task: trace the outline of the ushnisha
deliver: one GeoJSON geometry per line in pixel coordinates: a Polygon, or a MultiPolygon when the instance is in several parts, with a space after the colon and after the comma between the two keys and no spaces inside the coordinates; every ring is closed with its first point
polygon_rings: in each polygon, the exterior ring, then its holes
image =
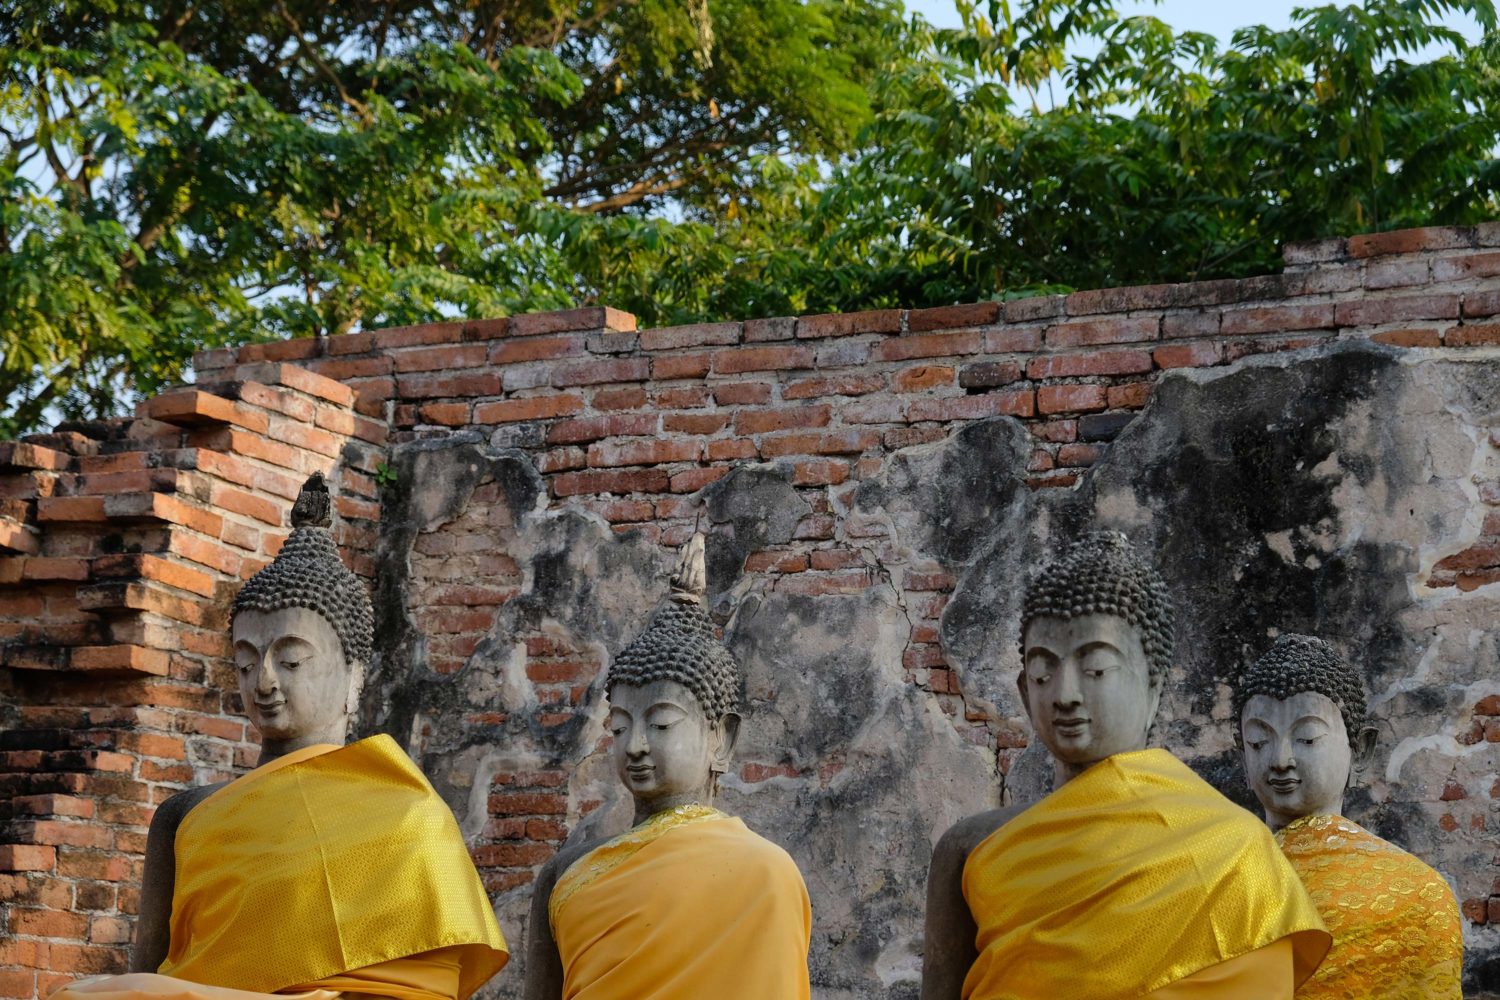
{"type": "Polygon", "coordinates": [[[399,746],[383,735],[344,745],[373,640],[373,618],[365,585],[342,564],[329,532],[331,499],[321,474],[311,476],[291,511],[294,530],[274,560],[245,584],[233,604],[231,626],[239,693],[262,742],[258,767],[234,781],[188,789],[160,805],[149,830],[140,914],[129,974],[85,979],[53,995],[62,1000],[254,1000],[295,993],[306,1000],[331,1000],[344,992],[406,1000],[464,1000],[503,967],[509,955],[453,815],[399,746]]]}
{"type": "Polygon", "coordinates": [[[612,758],[617,774],[634,799],[635,827],[614,839],[588,841],[564,850],[547,863],[536,881],[528,934],[528,1000],[702,1000],[805,1000],[810,996],[807,960],[811,921],[807,890],[788,853],[713,806],[719,776],[728,769],[739,731],[740,671],[731,653],[719,641],[704,607],[704,539],[698,535],[686,547],[668,599],[657,609],[644,631],[613,661],[606,678],[612,758]]]}
{"type": "Polygon", "coordinates": [[[1248,777],[1278,844],[1303,882],[1333,936],[1333,948],[1314,976],[1297,993],[1299,1000],[1342,1000],[1353,995],[1372,1000],[1457,1000],[1461,995],[1462,931],[1457,899],[1439,874],[1412,855],[1342,816],[1345,791],[1372,754],[1377,730],[1366,723],[1366,700],[1361,677],[1330,643],[1315,637],[1286,633],[1241,676],[1235,692],[1236,731],[1248,777]]]}
{"type": "Polygon", "coordinates": [[[1099,531],[1066,546],[1037,572],[1026,589],[1020,628],[1022,664],[1017,686],[1034,728],[1055,759],[1055,790],[1034,805],[988,811],[958,822],[935,847],[929,878],[922,996],[927,1000],[1108,1000],[1223,997],[1289,1000],[1326,952],[1330,939],[1306,894],[1265,828],[1164,750],[1146,748],[1173,657],[1173,610],[1163,581],[1119,533],[1099,531]]]}

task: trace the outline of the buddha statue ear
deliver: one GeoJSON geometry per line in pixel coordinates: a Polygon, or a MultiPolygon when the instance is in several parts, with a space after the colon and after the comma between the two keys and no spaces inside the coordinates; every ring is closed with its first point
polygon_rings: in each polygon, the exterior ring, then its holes
{"type": "Polygon", "coordinates": [[[1378,728],[1372,725],[1364,725],[1357,733],[1351,747],[1351,757],[1350,780],[1351,784],[1355,774],[1360,773],[1369,765],[1372,760],[1378,736],[1378,728]]]}
{"type": "Polygon", "coordinates": [[[740,732],[741,717],[737,712],[727,712],[710,726],[710,772],[716,775],[728,772],[740,732]]]}

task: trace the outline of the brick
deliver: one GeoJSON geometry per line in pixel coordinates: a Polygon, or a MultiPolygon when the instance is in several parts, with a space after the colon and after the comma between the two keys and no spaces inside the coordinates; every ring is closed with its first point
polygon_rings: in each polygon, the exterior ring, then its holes
{"type": "Polygon", "coordinates": [[[398,352],[393,355],[396,373],[401,373],[474,368],[481,367],[489,363],[489,346],[481,343],[438,346],[429,346],[398,352]]]}
{"type": "Polygon", "coordinates": [[[194,389],[182,389],[161,394],[140,404],[137,408],[137,415],[177,426],[191,427],[232,424],[258,433],[266,431],[269,418],[263,413],[222,398],[194,389]]]}
{"type": "Polygon", "coordinates": [[[103,673],[129,673],[165,676],[168,672],[169,656],[165,651],[132,645],[115,645],[111,646],[90,646],[74,647],[69,662],[74,669],[103,673]]]}
{"type": "Polygon", "coordinates": [[[1000,321],[1002,306],[997,302],[981,302],[912,310],[907,315],[907,330],[911,333],[921,333],[934,330],[946,330],[967,327],[991,325],[1000,321]]]}
{"type": "Polygon", "coordinates": [[[1193,344],[1171,345],[1155,348],[1152,353],[1152,358],[1159,369],[1166,369],[1212,366],[1221,363],[1223,357],[1222,344],[1210,342],[1201,342],[1193,344]]]}
{"type": "Polygon", "coordinates": [[[557,394],[476,404],[473,419],[476,424],[493,424],[546,419],[573,414],[583,410],[583,399],[573,394],[557,394]]]}
{"type": "Polygon", "coordinates": [[[793,455],[857,454],[880,444],[880,435],[875,430],[851,430],[829,433],[794,433],[770,436],[762,440],[760,449],[761,455],[768,458],[793,455]]]}
{"type": "Polygon", "coordinates": [[[37,501],[36,512],[36,520],[40,523],[52,522],[59,523],[74,523],[103,522],[107,520],[104,507],[104,497],[59,497],[41,498],[37,501]]]}
{"type": "Polygon", "coordinates": [[[892,388],[898,393],[921,392],[936,388],[952,386],[955,381],[956,370],[952,366],[944,365],[919,365],[902,370],[892,378],[892,388]]]}
{"type": "Polygon", "coordinates": [[[1085,467],[1094,464],[1103,453],[1102,445],[1079,443],[1060,445],[1057,454],[1057,465],[1064,467],[1085,467]]]}
{"type": "Polygon", "coordinates": [[[1066,295],[1050,295],[1048,296],[1033,296],[1005,301],[1004,306],[1004,317],[1006,324],[1023,323],[1064,315],[1066,295]]]}
{"type": "Polygon", "coordinates": [[[1462,230],[1451,227],[1425,227],[1358,235],[1347,238],[1347,252],[1350,257],[1361,258],[1383,255],[1461,248],[1471,245],[1471,237],[1462,230]]]}
{"type": "Polygon", "coordinates": [[[1491,290],[1466,292],[1463,297],[1462,312],[1464,317],[1489,317],[1500,313],[1500,288],[1491,290]]]}
{"type": "Polygon", "coordinates": [[[126,968],[127,952],[123,949],[98,946],[54,944],[49,947],[50,960],[54,970],[87,975],[96,975],[122,972],[126,968]]]}
{"type": "Polygon", "coordinates": [[[596,410],[607,411],[640,409],[646,407],[650,400],[645,390],[638,388],[619,389],[595,391],[591,401],[596,410]]]}
{"type": "Polygon", "coordinates": [[[745,572],[760,573],[776,573],[781,574],[802,572],[808,568],[808,558],[806,553],[762,550],[750,553],[745,559],[743,568],[745,572]]]}
{"type": "Polygon", "coordinates": [[[237,370],[238,377],[245,382],[259,382],[268,385],[280,385],[343,407],[350,406],[354,400],[354,391],[348,386],[298,365],[269,363],[252,366],[243,366],[237,370]]]}
{"type": "Polygon", "coordinates": [[[60,471],[69,467],[71,460],[69,456],[59,451],[29,442],[0,441],[0,468],[12,468],[60,471]]]}
{"type": "Polygon", "coordinates": [[[384,351],[408,347],[449,344],[456,343],[462,339],[464,324],[461,320],[378,329],[370,333],[370,340],[364,349],[384,351]]]}
{"type": "Polygon", "coordinates": [[[1067,412],[1084,412],[1102,410],[1106,408],[1106,387],[1095,385],[1062,385],[1060,386],[1045,386],[1037,389],[1037,409],[1043,414],[1067,412]]]}
{"type": "Polygon", "coordinates": [[[831,419],[831,406],[819,405],[795,407],[779,407],[767,410],[741,410],[734,414],[734,424],[735,432],[742,435],[752,435],[796,428],[814,428],[827,426],[831,419]]]}
{"type": "Polygon", "coordinates": [[[1162,316],[1161,339],[1175,339],[1218,336],[1220,329],[1222,315],[1218,310],[1200,310],[1189,312],[1168,312],[1162,316]]]}
{"type": "Polygon", "coordinates": [[[1132,343],[1156,340],[1161,326],[1159,317],[1149,316],[1114,319],[1102,319],[1058,324],[1047,329],[1044,339],[1047,346],[1054,349],[1120,343],[1132,343]]]}
{"type": "Polygon", "coordinates": [[[27,525],[21,524],[9,518],[0,518],[0,549],[23,554],[36,554],[39,550],[39,536],[35,529],[27,525]]]}
{"type": "Polygon", "coordinates": [[[468,425],[470,416],[470,404],[461,402],[431,403],[422,405],[418,409],[419,422],[426,424],[455,427],[468,425]]]}
{"type": "Polygon", "coordinates": [[[81,940],[87,938],[89,918],[84,915],[45,909],[19,908],[12,909],[9,924],[10,933],[19,935],[70,940],[81,940]]]}
{"type": "Polygon", "coordinates": [[[1033,358],[1027,363],[1027,377],[1034,380],[1050,378],[1107,375],[1138,374],[1152,370],[1152,356],[1143,351],[1103,351],[1074,355],[1057,355],[1033,358]]]}
{"type": "Polygon", "coordinates": [[[723,477],[731,470],[727,467],[720,466],[716,467],[693,469],[678,473],[672,476],[670,480],[670,489],[673,494],[694,493],[723,477]]]}
{"type": "Polygon", "coordinates": [[[1340,326],[1355,326],[1437,319],[1457,319],[1460,311],[1460,300],[1458,294],[1427,294],[1384,298],[1361,298],[1348,300],[1338,303],[1335,309],[1336,324],[1340,326]]]}
{"type": "Polygon", "coordinates": [[[23,844],[0,844],[0,871],[16,872],[27,871],[52,871],[56,862],[56,847],[50,846],[23,844]]]}
{"type": "Polygon", "coordinates": [[[771,394],[771,386],[763,382],[741,382],[721,384],[712,387],[712,394],[716,403],[721,406],[762,404],[769,401],[771,394]]]}
{"type": "Polygon", "coordinates": [[[1147,380],[1108,387],[1107,396],[1108,408],[1113,409],[1132,409],[1144,406],[1151,394],[1153,384],[1147,380]]]}
{"type": "Polygon", "coordinates": [[[796,486],[818,486],[837,485],[847,481],[849,474],[848,462],[825,460],[810,460],[793,463],[791,482],[796,486]]]}
{"type": "Polygon", "coordinates": [[[1500,344],[1500,324],[1489,324],[1485,325],[1467,325],[1451,327],[1444,333],[1444,344],[1451,347],[1458,346],[1472,346],[1500,344]]]}
{"type": "Polygon", "coordinates": [[[924,358],[953,356],[977,353],[981,349],[982,337],[978,331],[960,331],[949,333],[934,333],[886,339],[875,344],[872,350],[872,359],[880,361],[895,361],[924,358]]]}
{"type": "Polygon", "coordinates": [[[716,461],[755,458],[759,453],[757,446],[751,440],[732,438],[708,441],[706,447],[706,456],[709,461],[716,461]]]}
{"type": "Polygon", "coordinates": [[[1442,332],[1436,328],[1408,328],[1378,332],[1371,336],[1371,341],[1401,347],[1415,348],[1440,347],[1442,342],[1442,332]]]}
{"type": "Polygon", "coordinates": [[[275,527],[282,527],[285,518],[283,507],[269,500],[215,483],[210,490],[210,505],[234,513],[250,517],[275,527]]]}
{"type": "Polygon", "coordinates": [[[914,399],[908,409],[907,418],[910,422],[965,420],[1001,415],[1029,417],[1035,414],[1035,397],[1031,389],[952,397],[914,399]]]}
{"type": "Polygon", "coordinates": [[[562,473],[554,477],[551,484],[555,495],[562,496],[585,494],[626,493],[657,493],[667,491],[670,478],[664,469],[632,469],[627,470],[578,471],[562,473]]]}
{"type": "Polygon", "coordinates": [[[711,355],[704,353],[671,355],[655,358],[651,363],[651,374],[654,379],[664,381],[702,378],[709,373],[711,366],[711,355]]]}
{"type": "Polygon", "coordinates": [[[698,413],[676,414],[669,413],[662,416],[662,431],[670,433],[684,433],[698,435],[710,435],[722,430],[727,426],[730,418],[729,413],[698,413]]]}
{"type": "Polygon", "coordinates": [[[1073,419],[1057,419],[1028,424],[1028,429],[1034,438],[1040,441],[1051,443],[1064,443],[1076,440],[1078,433],[1078,421],[1073,419]]]}
{"type": "Polygon", "coordinates": [[[1290,266],[1299,266],[1344,260],[1348,255],[1348,245],[1344,238],[1296,241],[1285,244],[1282,251],[1284,263],[1290,266]]]}
{"type": "Polygon", "coordinates": [[[579,335],[551,337],[536,337],[518,340],[506,340],[495,343],[489,347],[488,359],[490,364],[505,365],[580,356],[586,353],[586,337],[579,335]]]}
{"type": "Polygon", "coordinates": [[[321,359],[315,363],[314,371],[328,378],[341,381],[354,378],[379,376],[392,374],[395,369],[393,357],[382,354],[368,357],[334,358],[321,359]]]}
{"type": "Polygon", "coordinates": [[[617,413],[594,417],[575,418],[558,422],[548,431],[547,444],[578,444],[615,436],[643,436],[656,434],[658,429],[658,416],[653,413],[617,413]]]}
{"type": "Polygon", "coordinates": [[[829,396],[856,396],[878,391],[885,387],[884,377],[877,375],[840,375],[823,378],[804,379],[788,383],[782,390],[782,398],[788,400],[829,396]]]}
{"type": "Polygon", "coordinates": [[[1228,310],[1223,313],[1219,332],[1224,335],[1236,335],[1333,328],[1336,324],[1335,306],[1331,303],[1284,305],[1228,310]]]}
{"type": "Polygon", "coordinates": [[[650,378],[650,360],[643,358],[615,358],[562,365],[552,371],[551,384],[557,387],[563,387],[644,381],[650,378]]]}
{"type": "Polygon", "coordinates": [[[496,396],[502,392],[501,378],[497,372],[470,372],[462,374],[445,373],[439,374],[419,374],[397,375],[396,380],[396,394],[403,399],[427,399],[496,396]]]}
{"type": "Polygon", "coordinates": [[[1003,362],[984,362],[965,366],[959,371],[958,384],[964,389],[991,388],[1012,383],[1021,379],[1022,371],[1020,363],[1012,361],[1003,362]]]}
{"type": "Polygon", "coordinates": [[[901,309],[886,309],[859,312],[827,314],[799,317],[796,327],[796,338],[801,339],[839,337],[862,334],[900,333],[902,320],[901,309]]]}
{"type": "Polygon", "coordinates": [[[635,315],[610,307],[587,307],[518,315],[509,318],[508,336],[525,337],[558,333],[603,330],[618,332],[631,332],[637,330],[637,321],[635,315]]]}
{"type": "MultiPolygon", "coordinates": [[[[41,581],[80,581],[87,580],[90,572],[90,562],[84,558],[34,557],[0,561],[9,564],[19,564],[21,568],[19,579],[41,581]]],[[[0,580],[5,577],[0,572],[0,580]]]]}
{"type": "MultiPolygon", "coordinates": [[[[652,398],[658,407],[665,409],[693,409],[707,406],[709,398],[709,391],[700,385],[691,387],[680,387],[658,390],[652,394],[652,398]]],[[[607,408],[600,403],[596,397],[595,406],[598,410],[607,408]]],[[[767,387],[767,395],[769,398],[769,387],[767,387]]]]}
{"type": "Polygon", "coordinates": [[[1365,269],[1363,277],[1363,284],[1366,289],[1377,290],[1398,287],[1408,287],[1426,284],[1432,280],[1431,268],[1427,259],[1405,259],[1370,263],[1365,269]]]}
{"type": "Polygon", "coordinates": [[[713,345],[717,346],[738,344],[741,337],[741,324],[737,322],[721,322],[684,325],[645,330],[640,333],[639,345],[641,350],[649,351],[674,350],[713,345]]]}
{"type": "Polygon", "coordinates": [[[713,371],[718,374],[733,374],[754,371],[792,370],[812,368],[814,360],[813,350],[806,346],[766,346],[727,349],[715,352],[712,357],[713,371]]]}
{"type": "Polygon", "coordinates": [[[778,581],[775,588],[777,592],[798,596],[819,596],[860,593],[874,585],[873,576],[867,571],[848,571],[823,574],[806,573],[784,578],[778,581]]]}
{"type": "Polygon", "coordinates": [[[741,337],[744,343],[753,343],[789,340],[794,338],[797,321],[795,317],[775,317],[759,319],[746,320],[743,325],[741,337]]]}
{"type": "Polygon", "coordinates": [[[656,465],[677,462],[697,461],[700,456],[703,444],[695,440],[667,439],[651,439],[647,440],[609,443],[605,442],[593,443],[588,450],[588,463],[590,467],[603,468],[626,466],[656,465]]]}
{"type": "Polygon", "coordinates": [[[1067,295],[1064,300],[1065,312],[1069,316],[1092,315],[1140,310],[1159,310],[1177,303],[1183,286],[1175,284],[1140,285],[1078,291],[1067,295]]]}

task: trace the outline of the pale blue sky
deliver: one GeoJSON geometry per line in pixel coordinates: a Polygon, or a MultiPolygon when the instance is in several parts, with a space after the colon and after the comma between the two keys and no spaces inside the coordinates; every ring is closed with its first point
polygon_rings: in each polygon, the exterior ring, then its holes
{"type": "MultiPolygon", "coordinates": [[[[1310,7],[1322,5],[1316,0],[1257,0],[1253,3],[1230,2],[1226,0],[1164,0],[1159,4],[1143,0],[1121,0],[1117,8],[1125,15],[1150,13],[1177,30],[1192,30],[1210,33],[1227,43],[1235,29],[1249,24],[1258,23],[1274,27],[1285,27],[1291,25],[1291,12],[1294,7],[1310,7]]],[[[959,20],[953,0],[904,0],[908,9],[920,13],[932,24],[947,27],[958,27],[959,20]]],[[[1448,23],[1461,28],[1470,38],[1477,39],[1481,31],[1471,18],[1455,14],[1447,19],[1448,23]]]]}

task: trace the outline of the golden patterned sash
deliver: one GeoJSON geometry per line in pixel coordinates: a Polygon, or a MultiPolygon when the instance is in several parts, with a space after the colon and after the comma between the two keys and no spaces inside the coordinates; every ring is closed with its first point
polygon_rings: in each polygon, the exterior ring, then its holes
{"type": "Polygon", "coordinates": [[[1462,932],[1456,897],[1439,874],[1412,855],[1340,816],[1301,817],[1277,832],[1276,840],[1303,882],[1334,937],[1332,950],[1313,978],[1298,991],[1298,1000],[1458,1000],[1461,994],[1462,932]]]}

